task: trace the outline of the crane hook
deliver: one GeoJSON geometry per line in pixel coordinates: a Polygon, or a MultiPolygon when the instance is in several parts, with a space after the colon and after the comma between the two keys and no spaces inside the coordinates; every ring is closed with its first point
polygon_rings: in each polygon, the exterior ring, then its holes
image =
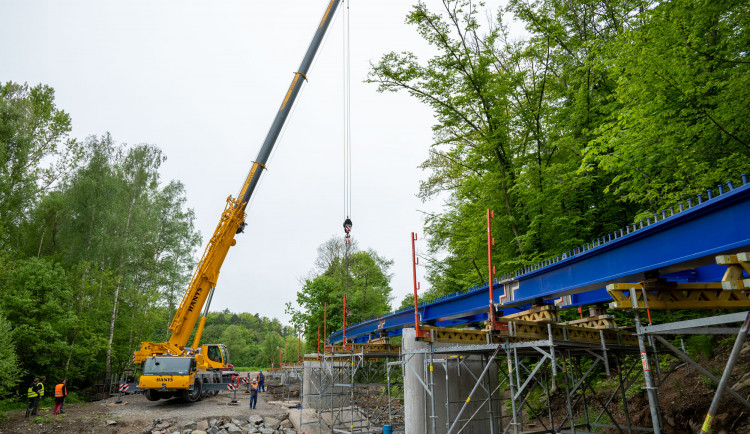
{"type": "Polygon", "coordinates": [[[345,241],[348,246],[350,243],[350,234],[353,224],[350,218],[348,216],[344,221],[343,225],[345,233],[345,241]]]}

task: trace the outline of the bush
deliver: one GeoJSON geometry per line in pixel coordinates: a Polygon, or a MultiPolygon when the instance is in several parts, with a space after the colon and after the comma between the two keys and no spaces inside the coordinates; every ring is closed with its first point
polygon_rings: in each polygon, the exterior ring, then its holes
{"type": "Polygon", "coordinates": [[[11,335],[11,323],[2,315],[0,315],[0,397],[6,397],[9,393],[13,391],[19,382],[22,374],[12,340],[11,335]]]}
{"type": "Polygon", "coordinates": [[[691,357],[695,358],[695,356],[701,355],[707,358],[712,358],[714,355],[714,348],[712,342],[711,336],[705,335],[691,335],[685,342],[687,352],[691,357]]]}

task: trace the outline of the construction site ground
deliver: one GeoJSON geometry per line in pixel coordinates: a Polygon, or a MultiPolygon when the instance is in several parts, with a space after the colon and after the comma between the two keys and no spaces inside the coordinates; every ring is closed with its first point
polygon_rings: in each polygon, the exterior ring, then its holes
{"type": "Polygon", "coordinates": [[[122,404],[117,404],[117,396],[95,402],[65,404],[65,414],[54,416],[52,407],[40,407],[36,418],[25,418],[25,410],[8,411],[7,420],[0,425],[0,434],[31,433],[113,433],[121,434],[161,432],[172,433],[176,431],[184,432],[183,426],[189,422],[208,421],[219,419],[229,422],[233,419],[247,423],[248,417],[254,415],[282,420],[288,418],[289,409],[279,401],[280,397],[268,392],[259,394],[256,409],[249,409],[249,394],[244,393],[245,387],[243,384],[236,394],[237,404],[231,404],[233,396],[231,392],[224,391],[215,396],[192,403],[188,403],[178,398],[153,402],[147,400],[142,394],[122,395],[122,404]],[[155,423],[157,419],[161,420],[161,424],[155,423]]]}
{"type": "MultiPolygon", "coordinates": [[[[178,399],[150,402],[141,394],[122,396],[123,404],[116,404],[117,397],[95,402],[66,404],[65,415],[53,416],[51,407],[40,407],[38,418],[25,419],[24,410],[6,411],[7,420],[0,425],[0,434],[21,433],[117,433],[184,432],[184,425],[192,421],[220,419],[229,422],[233,419],[246,422],[250,416],[272,417],[281,420],[288,419],[298,427],[302,423],[306,432],[316,433],[319,421],[313,410],[298,410],[293,408],[298,401],[282,387],[274,387],[272,380],[268,382],[270,392],[260,393],[256,410],[249,409],[249,396],[242,385],[236,394],[238,405],[231,404],[232,395],[229,391],[191,404],[178,399]],[[165,431],[154,430],[156,419],[162,419],[162,426],[169,425],[165,431]],[[289,395],[293,400],[280,402],[289,395]]],[[[698,432],[716,388],[693,368],[689,371],[683,363],[658,390],[664,421],[664,433],[689,433],[698,432]]],[[[726,395],[714,422],[715,433],[750,433],[750,411],[726,395]]],[[[746,342],[741,351],[740,358],[728,386],[745,397],[750,397],[750,342],[746,342]]],[[[636,392],[629,392],[628,403],[633,426],[651,426],[646,392],[642,388],[636,392]]],[[[698,360],[707,369],[720,376],[726,361],[726,345],[719,344],[720,339],[714,338],[711,343],[716,352],[712,357],[698,356],[698,360]]],[[[566,411],[564,396],[557,394],[552,398],[552,410],[557,421],[563,418],[566,411]]],[[[625,415],[621,408],[614,404],[609,407],[618,423],[625,424],[625,415]]],[[[596,388],[600,399],[605,399],[612,390],[604,383],[597,383],[596,388]]],[[[532,420],[524,428],[532,430],[542,428],[532,420]]],[[[323,431],[329,431],[324,414],[322,426],[323,431]]],[[[598,432],[616,433],[620,431],[602,429],[598,432]]]]}

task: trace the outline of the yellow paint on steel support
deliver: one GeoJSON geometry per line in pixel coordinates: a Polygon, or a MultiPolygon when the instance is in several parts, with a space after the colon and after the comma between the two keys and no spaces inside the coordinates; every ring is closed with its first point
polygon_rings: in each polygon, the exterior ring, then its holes
{"type": "Polygon", "coordinates": [[[562,324],[599,329],[603,329],[618,328],[614,320],[614,316],[610,315],[600,315],[577,320],[568,321],[562,324]]]}
{"type": "MultiPolygon", "coordinates": [[[[240,192],[238,197],[240,198],[244,197],[245,193],[249,187],[250,184],[258,168],[266,169],[267,170],[266,166],[260,163],[254,162],[249,173],[246,178],[246,180],[240,192]]],[[[240,204],[244,209],[244,204],[240,204]]]]}
{"type": "Polygon", "coordinates": [[[338,0],[331,0],[326,10],[319,26],[320,27],[322,27],[325,23],[330,13],[331,9],[333,6],[335,1],[340,1],[338,0]]]}
{"type": "Polygon", "coordinates": [[[286,95],[285,96],[279,111],[284,110],[285,107],[290,97],[292,92],[295,87],[297,82],[302,74],[298,72],[297,72],[290,86],[286,95]]]}
{"type": "Polygon", "coordinates": [[[543,305],[539,306],[534,306],[530,309],[522,312],[504,316],[505,319],[512,319],[532,321],[546,321],[559,322],[560,320],[558,309],[556,306],[548,305],[543,305]]]}
{"type": "Polygon", "coordinates": [[[607,285],[607,291],[614,300],[609,306],[614,309],[646,309],[646,301],[649,309],[710,309],[719,308],[742,309],[750,308],[750,294],[741,290],[724,290],[721,282],[705,283],[646,282],[640,283],[620,283],[607,285]]]}
{"type": "Polygon", "coordinates": [[[552,338],[557,341],[600,344],[603,336],[605,343],[619,345],[638,346],[637,335],[614,328],[601,329],[577,326],[560,323],[555,323],[515,320],[500,318],[495,322],[509,324],[506,330],[474,330],[445,328],[426,326],[422,329],[430,331],[432,338],[426,338],[433,342],[448,343],[481,344],[503,343],[507,341],[518,342],[549,339],[549,332],[547,325],[551,325],[552,338]]]}
{"type": "Polygon", "coordinates": [[[721,255],[716,257],[716,263],[720,265],[726,265],[727,269],[722,279],[722,287],[726,290],[733,290],[750,289],[750,279],[744,279],[743,271],[750,274],[750,253],[745,252],[734,255],[721,255]]]}
{"type": "Polygon", "coordinates": [[[487,343],[487,335],[485,331],[481,330],[454,329],[428,326],[423,326],[422,330],[433,332],[434,339],[429,337],[425,338],[425,340],[430,340],[434,342],[454,343],[483,344],[487,343]]]}

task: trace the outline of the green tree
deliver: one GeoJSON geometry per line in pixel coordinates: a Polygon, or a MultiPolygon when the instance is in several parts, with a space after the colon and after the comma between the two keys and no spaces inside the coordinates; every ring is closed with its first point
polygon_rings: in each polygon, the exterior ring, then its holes
{"type": "Polygon", "coordinates": [[[64,373],[65,362],[70,349],[65,337],[77,320],[74,314],[67,309],[71,295],[64,269],[58,264],[46,259],[29,258],[19,261],[0,284],[0,310],[13,326],[11,336],[14,342],[23,343],[23,351],[18,353],[19,362],[26,372],[39,375],[44,374],[51,377],[60,376],[64,373]]]}
{"type": "Polygon", "coordinates": [[[352,324],[388,312],[390,308],[390,277],[388,270],[393,261],[382,258],[373,250],[359,251],[355,242],[348,246],[342,239],[333,237],[318,248],[318,255],[315,262],[316,274],[306,279],[301,290],[297,294],[296,306],[289,302],[286,306],[286,312],[292,315],[292,323],[296,326],[286,332],[296,338],[296,328],[302,328],[305,342],[317,342],[318,325],[323,331],[325,306],[327,302],[328,326],[329,333],[343,327],[343,301],[346,296],[347,310],[347,324],[352,324]]]}
{"type": "Polygon", "coordinates": [[[51,187],[70,166],[74,165],[76,158],[76,142],[69,137],[70,127],[70,116],[55,106],[53,88],[42,85],[31,87],[12,82],[0,84],[0,250],[9,250],[14,228],[19,227],[41,192],[51,187]]]}
{"type": "Polygon", "coordinates": [[[750,62],[746,59],[750,43],[750,6],[744,1],[703,2],[682,0],[673,2],[648,1],[625,31],[600,49],[599,65],[618,83],[612,96],[610,115],[595,130],[601,135],[586,149],[582,172],[597,169],[614,174],[607,189],[621,200],[636,203],[646,215],[650,215],[691,195],[702,194],[729,180],[736,180],[750,169],[750,125],[746,120],[750,114],[750,62]]]}
{"type": "Polygon", "coordinates": [[[2,315],[0,315],[0,398],[3,398],[14,391],[16,386],[20,381],[22,372],[16,352],[16,346],[12,336],[12,327],[10,322],[2,315]]]}
{"type": "Polygon", "coordinates": [[[419,187],[422,200],[444,198],[443,212],[427,215],[424,223],[429,245],[425,254],[432,291],[427,296],[449,294],[487,281],[486,209],[495,210],[492,236],[497,241],[492,253],[497,275],[507,273],[569,249],[622,226],[635,215],[634,207],[603,191],[614,175],[601,170],[579,172],[585,147],[597,136],[593,132],[609,112],[607,102],[615,83],[600,67],[593,48],[612,40],[622,31],[621,20],[632,12],[617,2],[573,1],[509,1],[508,10],[526,23],[531,36],[526,40],[512,41],[500,12],[494,22],[480,23],[482,4],[466,0],[445,0],[441,11],[430,10],[424,3],[418,3],[406,19],[435,50],[435,55],[425,60],[407,52],[386,54],[373,67],[368,79],[382,91],[405,91],[431,108],[435,115],[434,138],[429,157],[422,165],[430,175],[419,187]]]}
{"type": "Polygon", "coordinates": [[[262,345],[263,356],[265,356],[270,363],[272,361],[278,366],[280,358],[280,349],[283,348],[283,338],[276,332],[268,332],[265,336],[262,345]]]}
{"type": "Polygon", "coordinates": [[[250,355],[246,337],[247,331],[241,327],[233,324],[228,326],[221,335],[220,342],[227,345],[232,363],[237,366],[249,366],[251,363],[250,355]]]}

